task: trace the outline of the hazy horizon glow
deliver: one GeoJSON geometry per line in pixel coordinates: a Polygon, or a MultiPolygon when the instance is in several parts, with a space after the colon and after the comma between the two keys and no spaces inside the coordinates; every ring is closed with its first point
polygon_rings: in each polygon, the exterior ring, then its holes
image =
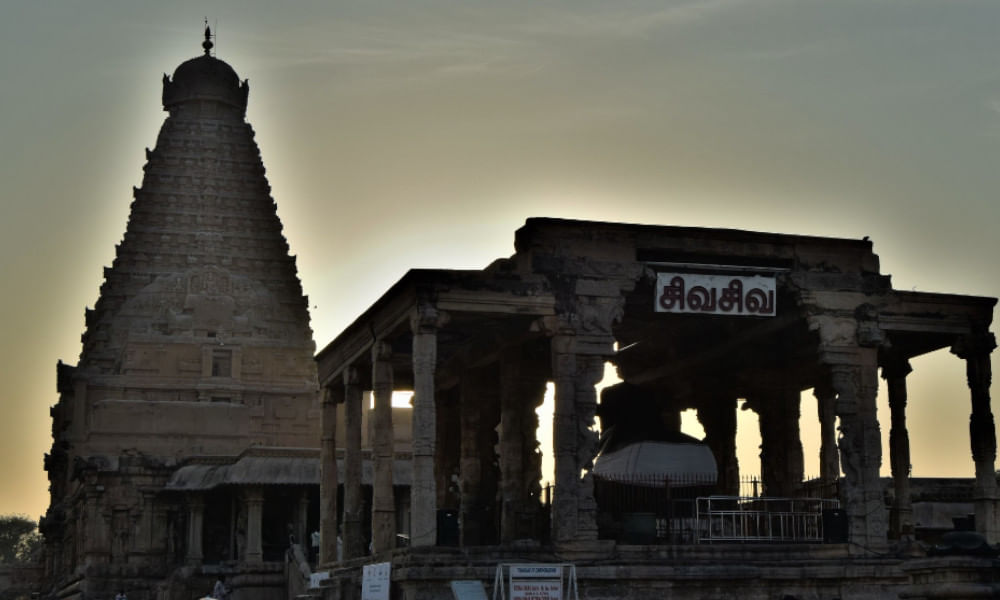
{"type": "MultiPolygon", "coordinates": [[[[290,7],[260,0],[138,4],[114,0],[73,3],[42,0],[8,5],[0,25],[0,178],[4,183],[0,366],[5,384],[0,442],[0,513],[41,514],[48,502],[42,456],[50,447],[48,408],[55,403],[55,363],[77,363],[85,307],[92,306],[127,220],[132,186],[141,186],[145,147],[152,147],[165,116],[160,103],[162,73],[199,54],[204,14],[217,26],[216,54],[250,82],[248,121],[255,127],[270,185],[310,303],[316,346],[323,347],[411,267],[478,268],[513,252],[513,233],[528,217],[541,216],[744,229],[852,238],[870,237],[895,288],[1000,297],[996,260],[1000,253],[1000,168],[1000,4],[984,0],[956,3],[909,0],[819,2],[716,0],[533,3],[436,0],[416,4],[303,0],[290,7]]],[[[941,352],[916,360],[908,382],[913,474],[969,476],[973,471],[968,438],[969,399],[961,360],[941,352]]],[[[742,469],[755,472],[753,440],[740,441],[742,469]]],[[[889,435],[883,390],[880,411],[883,439],[889,435]]],[[[804,401],[804,422],[816,412],[804,401]]]]}

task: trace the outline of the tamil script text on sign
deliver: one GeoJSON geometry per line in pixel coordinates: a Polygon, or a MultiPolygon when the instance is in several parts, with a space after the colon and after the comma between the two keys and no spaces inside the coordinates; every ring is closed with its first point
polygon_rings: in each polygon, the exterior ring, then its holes
{"type": "Polygon", "coordinates": [[[656,312],[715,314],[742,316],[776,316],[775,298],[776,280],[773,276],[758,275],[748,276],[718,275],[683,273],[658,273],[654,308],[656,312]]]}

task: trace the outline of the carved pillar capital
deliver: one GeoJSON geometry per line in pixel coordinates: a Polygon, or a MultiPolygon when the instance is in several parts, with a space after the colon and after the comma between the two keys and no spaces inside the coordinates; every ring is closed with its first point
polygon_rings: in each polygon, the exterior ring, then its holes
{"type": "Polygon", "coordinates": [[[426,302],[420,302],[412,311],[410,315],[410,323],[411,329],[414,334],[425,333],[433,333],[438,329],[444,326],[450,321],[450,317],[447,312],[439,311],[434,304],[426,302]]]}
{"type": "Polygon", "coordinates": [[[614,340],[613,327],[621,318],[624,308],[624,299],[620,297],[586,296],[578,296],[570,311],[539,318],[532,325],[532,330],[542,332],[552,338],[553,351],[608,357],[612,357],[614,340]]]}
{"type": "Polygon", "coordinates": [[[883,361],[882,368],[882,378],[886,380],[904,378],[912,371],[912,366],[906,358],[894,354],[889,356],[883,361]]]}
{"type": "Polygon", "coordinates": [[[360,373],[358,368],[354,365],[350,365],[343,370],[342,378],[344,386],[356,386],[360,384],[360,373]]]}
{"type": "Polygon", "coordinates": [[[371,357],[373,363],[380,361],[387,361],[391,358],[393,353],[391,345],[387,342],[383,340],[379,340],[374,342],[371,349],[371,357]]]}
{"type": "Polygon", "coordinates": [[[986,331],[984,332],[976,332],[961,336],[954,343],[951,348],[951,352],[960,358],[965,359],[979,358],[990,355],[997,346],[995,335],[991,332],[986,331]]]}
{"type": "Polygon", "coordinates": [[[862,304],[856,308],[854,314],[856,321],[856,337],[858,345],[865,347],[877,347],[886,343],[886,336],[884,331],[880,328],[878,311],[876,307],[870,304],[862,304]]]}
{"type": "Polygon", "coordinates": [[[565,315],[546,315],[535,320],[530,327],[531,331],[540,332],[550,337],[553,337],[558,335],[569,336],[575,335],[576,331],[572,324],[572,320],[565,315]]]}

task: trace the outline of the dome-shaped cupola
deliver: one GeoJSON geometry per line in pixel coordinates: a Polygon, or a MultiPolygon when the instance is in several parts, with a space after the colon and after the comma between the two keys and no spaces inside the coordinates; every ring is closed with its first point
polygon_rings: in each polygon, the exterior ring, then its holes
{"type": "Polygon", "coordinates": [[[169,111],[184,103],[199,101],[214,101],[236,108],[245,114],[249,88],[247,80],[241,82],[235,71],[225,62],[214,57],[209,53],[214,44],[210,41],[211,34],[210,27],[205,27],[204,55],[186,61],[177,67],[172,78],[164,74],[162,98],[164,109],[169,111]]]}

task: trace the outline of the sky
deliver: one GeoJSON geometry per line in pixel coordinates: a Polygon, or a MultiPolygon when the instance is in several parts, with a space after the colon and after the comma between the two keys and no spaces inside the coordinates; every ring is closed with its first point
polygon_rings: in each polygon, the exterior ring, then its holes
{"type": "MultiPolygon", "coordinates": [[[[251,82],[248,114],[310,306],[317,347],[325,345],[411,267],[480,268],[513,252],[513,233],[528,217],[539,216],[756,230],[871,240],[895,288],[1000,297],[1000,206],[995,198],[1000,182],[1000,4],[994,1],[844,0],[457,1],[221,0],[171,2],[7,0],[0,21],[0,256],[0,512],[41,516],[48,501],[42,458],[51,445],[49,407],[56,403],[56,360],[77,363],[85,307],[92,307],[126,225],[133,186],[141,186],[145,147],[153,147],[162,121],[161,76],[201,52],[203,18],[216,28],[216,55],[251,82]]],[[[962,362],[945,351],[917,359],[908,381],[912,471],[915,476],[970,476],[973,472],[968,437],[969,398],[962,362]]],[[[802,406],[807,473],[818,473],[814,402],[802,406]]],[[[755,471],[756,442],[744,418],[738,443],[744,472],[755,471]]],[[[880,401],[883,438],[889,437],[884,390],[880,401]]]]}

